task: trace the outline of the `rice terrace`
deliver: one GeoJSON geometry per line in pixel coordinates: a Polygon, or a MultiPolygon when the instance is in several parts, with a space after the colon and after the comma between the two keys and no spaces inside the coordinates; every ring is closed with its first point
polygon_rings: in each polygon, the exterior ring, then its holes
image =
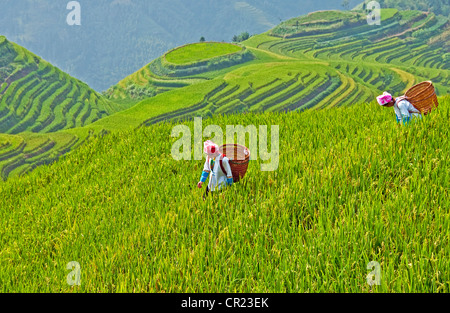
{"type": "MultiPolygon", "coordinates": [[[[403,292],[448,293],[450,289],[450,148],[448,123],[450,115],[450,22],[445,3],[437,9],[411,9],[390,5],[391,1],[382,1],[380,25],[370,25],[365,2],[352,9],[316,11],[285,20],[267,31],[237,42],[206,41],[186,43],[166,52],[101,93],[1,34],[0,36],[0,291],[19,293],[52,292],[147,293],[368,293],[403,292]],[[226,129],[228,125],[256,126],[258,139],[243,177],[225,188],[205,197],[205,185],[197,184],[209,161],[203,152],[203,142],[214,138],[206,129],[226,129]],[[420,119],[396,120],[393,108],[385,109],[376,100],[387,91],[397,98],[421,82],[430,82],[438,103],[420,119]],[[185,152],[192,156],[200,151],[202,159],[174,160],[173,147],[181,138],[172,134],[175,126],[195,134],[195,119],[201,117],[203,134],[187,137],[189,144],[201,141],[185,152]],[[81,277],[77,284],[68,284],[69,262],[78,262],[81,277]],[[379,265],[379,281],[369,284],[370,262],[379,265]],[[262,172],[261,167],[277,156],[277,170],[262,172]],[[277,144],[271,136],[271,125],[280,126],[277,144]],[[265,148],[262,138],[271,138],[265,148]]],[[[244,134],[243,146],[250,147],[251,135],[244,134]]],[[[438,0],[423,0],[433,4],[438,0]]]]}

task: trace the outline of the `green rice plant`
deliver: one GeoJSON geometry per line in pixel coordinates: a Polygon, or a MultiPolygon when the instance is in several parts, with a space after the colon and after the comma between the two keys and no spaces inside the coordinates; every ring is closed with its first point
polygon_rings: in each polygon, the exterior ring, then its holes
{"type": "Polygon", "coordinates": [[[26,75],[25,77],[21,78],[10,83],[8,87],[1,97],[0,108],[4,107],[9,108],[10,104],[15,102],[14,101],[15,95],[20,88],[27,83],[32,79],[33,79],[33,75],[26,75]]]}
{"type": "MultiPolygon", "coordinates": [[[[445,46],[430,46],[421,38],[406,39],[397,36],[372,43],[361,40],[361,34],[380,40],[414,25],[417,14],[390,11],[380,31],[359,24],[336,32],[341,22],[332,13],[324,23],[306,16],[304,29],[328,28],[328,32],[283,40],[266,34],[254,36],[244,43],[256,58],[252,61],[218,70],[208,70],[190,78],[170,78],[160,59],[125,79],[113,88],[111,95],[124,100],[111,102],[41,60],[35,72],[44,81],[36,85],[28,76],[19,78],[36,59],[23,49],[11,55],[18,61],[7,74],[15,78],[10,85],[3,83],[0,88],[0,124],[7,131],[37,127],[36,120],[49,124],[40,130],[53,133],[21,133],[13,136],[0,134],[0,172],[5,182],[0,182],[0,291],[11,292],[449,292],[449,226],[448,125],[450,99],[441,97],[439,108],[419,122],[404,127],[396,124],[392,110],[383,109],[371,101],[384,89],[400,93],[414,82],[432,79],[439,94],[448,94],[448,71],[434,53],[445,46]],[[194,116],[212,117],[203,120],[204,125],[278,125],[280,129],[280,154],[278,170],[264,173],[259,168],[265,162],[259,158],[251,162],[245,178],[213,199],[201,200],[202,192],[195,187],[204,161],[176,161],[171,157],[173,121],[179,120],[192,130],[194,116]],[[138,102],[130,100],[126,88],[128,82],[144,87],[148,83],[159,88],[161,94],[138,102]],[[81,263],[82,286],[67,286],[65,265],[73,260],[81,263]],[[378,261],[382,270],[381,286],[370,286],[366,283],[367,263],[378,261]],[[20,101],[12,104],[24,118],[19,121],[9,108],[6,98],[20,101]],[[254,114],[258,109],[277,111],[299,110],[303,112],[254,114]],[[333,107],[327,111],[307,109],[333,107]],[[400,14],[407,19],[400,24],[400,14]]],[[[8,45],[0,36],[0,50],[8,45]]],[[[262,151],[253,151],[257,158],[262,151]]]]}
{"type": "Polygon", "coordinates": [[[237,110],[235,108],[239,107],[242,105],[242,101],[239,99],[234,99],[218,107],[218,109],[216,109],[214,113],[217,114],[236,113],[237,110]]]}
{"type": "MultiPolygon", "coordinates": [[[[449,213],[448,136],[449,99],[440,98],[441,106],[421,122],[405,127],[395,124],[392,110],[383,109],[374,103],[321,111],[312,110],[301,113],[272,113],[218,116],[203,120],[203,125],[280,125],[280,151],[278,171],[261,173],[259,166],[267,161],[253,160],[244,179],[213,198],[202,201],[202,191],[195,186],[204,161],[176,161],[170,157],[172,145],[177,139],[169,137],[175,124],[164,123],[92,139],[56,163],[39,167],[25,176],[12,178],[0,185],[0,233],[1,249],[0,268],[1,290],[5,292],[351,292],[362,293],[409,292],[448,292],[449,242],[450,217],[449,213]],[[68,286],[65,265],[75,260],[81,264],[81,286],[68,286]],[[369,286],[366,281],[369,261],[379,262],[381,270],[381,285],[369,286]],[[168,173],[161,176],[161,167],[168,173]]],[[[193,130],[193,122],[184,122],[186,126],[193,130]]]]}
{"type": "Polygon", "coordinates": [[[259,89],[253,94],[245,99],[246,104],[250,107],[262,101],[266,98],[283,91],[284,89],[285,91],[285,85],[284,81],[277,77],[276,80],[273,81],[263,87],[259,89]]]}
{"type": "Polygon", "coordinates": [[[24,139],[19,136],[14,135],[0,134],[0,162],[2,162],[6,160],[11,157],[12,154],[16,155],[19,150],[19,152],[23,151],[24,145],[23,147],[24,139]]]}
{"type": "Polygon", "coordinates": [[[34,94],[42,88],[44,84],[37,79],[35,79],[28,84],[27,83],[26,89],[22,92],[21,97],[14,101],[15,106],[16,104],[15,111],[16,115],[20,116],[24,116],[29,111],[30,107],[31,99],[32,99],[34,94]]]}

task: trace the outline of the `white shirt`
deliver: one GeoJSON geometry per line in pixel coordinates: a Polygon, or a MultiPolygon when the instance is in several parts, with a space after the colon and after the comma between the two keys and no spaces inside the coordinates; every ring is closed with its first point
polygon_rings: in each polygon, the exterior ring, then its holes
{"type": "Polygon", "coordinates": [[[421,117],[421,115],[420,111],[415,108],[410,102],[404,99],[398,98],[400,99],[397,99],[394,105],[394,110],[398,120],[401,120],[406,117],[406,118],[410,118],[413,116],[417,117],[421,117]]]}
{"type": "Polygon", "coordinates": [[[213,160],[215,160],[213,170],[210,166],[211,160],[208,156],[205,162],[203,171],[210,172],[208,187],[210,191],[215,191],[216,187],[219,190],[225,185],[227,184],[227,178],[233,178],[231,168],[229,164],[229,159],[221,154],[213,160]],[[224,174],[220,166],[220,160],[222,160],[222,164],[227,174],[224,174]]]}

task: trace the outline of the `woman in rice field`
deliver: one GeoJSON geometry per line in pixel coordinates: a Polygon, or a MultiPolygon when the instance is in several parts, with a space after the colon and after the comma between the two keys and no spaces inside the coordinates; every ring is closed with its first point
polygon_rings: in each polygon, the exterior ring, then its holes
{"type": "Polygon", "coordinates": [[[205,199],[208,195],[210,191],[220,190],[224,186],[233,184],[233,178],[231,168],[229,164],[229,159],[220,153],[218,145],[209,140],[204,143],[204,151],[207,155],[202,174],[200,181],[198,184],[198,188],[202,188],[203,183],[205,182],[211,173],[211,176],[204,197],[205,199]]]}
{"type": "Polygon", "coordinates": [[[397,123],[403,122],[404,125],[409,123],[412,118],[422,118],[421,112],[414,107],[410,102],[406,100],[404,96],[396,98],[392,97],[392,95],[384,91],[383,95],[377,96],[377,100],[380,105],[384,107],[394,107],[395,115],[396,115],[397,123]]]}

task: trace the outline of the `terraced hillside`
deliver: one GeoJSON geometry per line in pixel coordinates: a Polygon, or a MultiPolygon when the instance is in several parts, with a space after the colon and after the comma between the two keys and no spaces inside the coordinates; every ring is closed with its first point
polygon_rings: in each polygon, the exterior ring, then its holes
{"type": "Polygon", "coordinates": [[[345,102],[369,100],[369,97],[357,99],[361,92],[366,95],[371,93],[368,88],[348,89],[349,85],[354,87],[355,83],[351,78],[341,77],[338,72],[323,64],[318,63],[290,62],[273,62],[269,63],[249,65],[233,71],[225,75],[220,85],[209,93],[196,105],[160,115],[147,121],[146,124],[156,123],[165,120],[181,120],[190,118],[194,116],[211,116],[215,114],[224,114],[244,112],[283,111],[305,110],[325,102],[332,106],[340,106],[345,102]],[[345,80],[345,84],[341,84],[341,79],[345,80]]]}
{"type": "Polygon", "coordinates": [[[105,94],[109,99],[142,99],[175,89],[198,83],[216,76],[218,71],[254,60],[254,55],[244,47],[234,44],[214,42],[205,42],[201,43],[191,44],[175,48],[150,63],[137,72],[121,81],[116,85],[107,90],[105,94]]]}
{"type": "Polygon", "coordinates": [[[21,47],[8,41],[5,37],[0,37],[0,133],[16,134],[26,131],[48,133],[86,125],[120,110],[120,106],[107,100],[80,81],[71,77],[45,61],[21,47]]]}
{"type": "Polygon", "coordinates": [[[0,134],[0,176],[4,181],[10,176],[22,175],[32,170],[38,166],[51,163],[70,151],[75,147],[81,144],[84,140],[77,136],[63,132],[59,132],[46,134],[28,133],[17,135],[8,135],[0,134]]]}
{"type": "Polygon", "coordinates": [[[437,87],[439,93],[444,94],[449,93],[450,61],[450,24],[448,18],[431,13],[416,11],[399,11],[395,9],[384,9],[382,13],[382,21],[380,26],[368,25],[362,12],[344,12],[330,14],[330,20],[326,20],[327,12],[320,12],[312,13],[305,17],[290,20],[282,24],[265,34],[248,40],[245,45],[300,59],[319,59],[328,61],[334,67],[343,73],[378,89],[389,89],[399,93],[406,87],[416,82],[427,80],[432,80],[437,87]],[[389,71],[394,70],[396,74],[389,71]]]}
{"type": "MultiPolygon", "coordinates": [[[[293,70],[308,73],[310,62],[320,63],[331,68],[326,75],[319,71],[320,79],[327,80],[327,86],[319,84],[298,96],[296,104],[292,103],[286,106],[289,94],[277,97],[275,88],[273,93],[252,89],[246,93],[255,94],[256,100],[259,92],[263,92],[263,97],[269,98],[270,105],[261,105],[267,110],[305,109],[313,107],[342,106],[367,101],[382,91],[388,90],[395,94],[400,94],[417,82],[428,80],[432,80],[440,94],[447,94],[450,90],[449,80],[450,70],[449,38],[450,34],[448,18],[431,13],[416,11],[399,11],[395,9],[382,9],[382,24],[378,26],[368,25],[365,12],[359,11],[320,11],[284,22],[267,33],[255,36],[242,43],[256,58],[240,64],[239,68],[267,62],[294,62],[293,70]],[[334,77],[340,81],[329,81],[328,77],[334,77]],[[262,50],[270,54],[261,54],[262,50]],[[324,92],[331,97],[323,96],[324,92]],[[302,66],[299,61],[305,62],[302,66]]],[[[205,67],[200,74],[193,71],[176,72],[172,69],[163,56],[122,81],[107,92],[111,98],[123,99],[137,97],[144,98],[211,79],[222,79],[230,72],[238,68],[231,66],[223,71],[212,71],[205,67]]],[[[232,84],[227,90],[225,101],[216,102],[212,101],[208,104],[198,105],[199,110],[189,109],[191,113],[199,114],[226,113],[233,111],[256,110],[251,99],[246,99],[246,94],[240,94],[241,90],[232,84]],[[230,104],[229,99],[235,103],[230,104]]],[[[264,75],[255,74],[248,82],[249,85],[259,85],[259,81],[264,75]]],[[[279,78],[273,70],[274,79],[279,78]]],[[[178,116],[187,116],[180,111],[178,116]]],[[[279,76],[283,76],[282,68],[279,76]]],[[[285,92],[280,88],[279,93],[285,92]]]]}
{"type": "Polygon", "coordinates": [[[86,140],[89,136],[89,131],[81,131],[76,134],[63,131],[72,128],[85,126],[102,118],[126,108],[126,105],[113,103],[97,93],[84,83],[68,75],[32,53],[0,36],[0,176],[4,179],[11,175],[22,174],[31,170],[37,166],[52,162],[86,140]]]}
{"type": "MultiPolygon", "coordinates": [[[[446,95],[450,92],[449,43],[449,23],[447,18],[420,11],[399,11],[395,9],[384,9],[382,13],[382,22],[380,26],[368,25],[363,12],[321,11],[284,22],[269,32],[252,37],[238,46],[222,43],[193,44],[177,48],[150,63],[108,90],[106,94],[114,104],[91,92],[90,97],[102,105],[105,113],[117,106],[130,108],[108,116],[102,115],[99,107],[90,111],[85,107],[82,112],[91,112],[83,121],[94,122],[84,126],[77,119],[64,127],[82,126],[55,132],[50,136],[45,134],[61,123],[53,121],[46,126],[41,123],[47,119],[42,118],[34,125],[22,130],[45,132],[40,134],[19,133],[16,137],[4,137],[0,152],[0,166],[4,180],[11,175],[25,173],[40,164],[54,160],[93,136],[136,128],[164,121],[179,121],[198,116],[208,117],[214,115],[241,112],[286,111],[298,111],[355,105],[373,101],[377,95],[386,90],[399,95],[416,83],[426,80],[432,80],[439,95],[446,95]],[[32,141],[27,148],[22,145],[32,141]]],[[[2,84],[1,95],[11,94],[8,99],[25,91],[35,90],[33,74],[29,74],[29,80],[12,90],[12,85],[2,84]]],[[[71,91],[63,90],[60,98],[47,101],[64,112],[62,103],[71,91]]],[[[23,112],[26,97],[22,96],[16,112],[23,112]]],[[[6,131],[14,135],[13,128],[6,131]]],[[[10,62],[14,55],[9,55],[10,62]]]]}

